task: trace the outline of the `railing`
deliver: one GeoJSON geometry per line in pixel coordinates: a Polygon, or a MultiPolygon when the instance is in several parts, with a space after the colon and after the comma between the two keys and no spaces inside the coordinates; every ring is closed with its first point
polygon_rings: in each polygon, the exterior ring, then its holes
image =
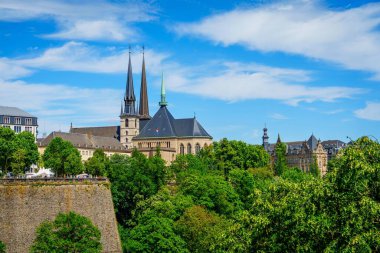
{"type": "Polygon", "coordinates": [[[96,182],[107,182],[109,181],[108,178],[103,177],[93,178],[69,178],[53,177],[49,177],[51,178],[45,177],[47,178],[10,178],[0,179],[0,184],[4,183],[23,182],[27,183],[28,182],[81,182],[85,181],[96,182]]]}

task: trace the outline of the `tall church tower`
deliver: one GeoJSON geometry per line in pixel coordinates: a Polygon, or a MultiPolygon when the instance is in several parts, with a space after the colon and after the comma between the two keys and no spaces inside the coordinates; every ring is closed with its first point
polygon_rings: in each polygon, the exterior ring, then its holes
{"type": "Polygon", "coordinates": [[[136,100],[134,92],[133,82],[133,78],[131,60],[131,52],[129,52],[129,58],[127,78],[125,95],[124,98],[124,107],[122,103],[121,109],[120,120],[120,143],[127,148],[133,148],[132,138],[139,134],[139,116],[136,109],[135,104],[136,100]]]}
{"type": "Polygon", "coordinates": [[[265,150],[268,151],[269,143],[268,141],[269,137],[267,134],[267,130],[266,125],[263,130],[263,137],[262,135],[263,144],[262,144],[265,150]]]}
{"type": "Polygon", "coordinates": [[[149,114],[148,98],[147,91],[147,85],[146,76],[145,63],[144,50],[144,46],[143,48],[143,53],[142,72],[141,80],[140,97],[140,102],[139,111],[140,119],[151,119],[151,117],[149,114]]]}

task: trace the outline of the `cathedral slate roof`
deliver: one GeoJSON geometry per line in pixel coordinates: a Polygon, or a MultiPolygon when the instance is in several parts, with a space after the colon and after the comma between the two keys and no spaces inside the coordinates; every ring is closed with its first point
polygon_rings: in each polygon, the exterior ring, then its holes
{"type": "Polygon", "coordinates": [[[97,136],[88,134],[74,133],[56,132],[52,132],[48,136],[38,143],[38,145],[44,147],[48,145],[54,137],[59,137],[64,140],[69,141],[72,145],[76,147],[87,148],[92,148],[94,149],[99,148],[105,150],[112,150],[116,151],[125,150],[127,149],[116,139],[112,137],[97,136]]]}
{"type": "Polygon", "coordinates": [[[70,129],[70,133],[87,134],[94,135],[92,136],[97,136],[110,137],[118,139],[120,133],[120,127],[118,126],[106,126],[102,127],[90,127],[72,128],[70,129]]]}
{"type": "Polygon", "coordinates": [[[175,119],[165,105],[160,107],[160,108],[150,121],[148,121],[144,127],[140,130],[140,134],[133,139],[159,138],[175,137],[179,138],[184,137],[203,137],[212,138],[205,130],[195,118],[183,119],[175,119]]]}

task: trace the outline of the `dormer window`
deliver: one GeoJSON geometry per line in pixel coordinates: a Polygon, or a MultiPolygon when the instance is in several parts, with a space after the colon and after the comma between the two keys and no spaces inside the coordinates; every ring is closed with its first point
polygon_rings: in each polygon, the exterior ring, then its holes
{"type": "Polygon", "coordinates": [[[21,125],[21,118],[20,117],[16,117],[14,118],[15,122],[14,123],[18,125],[21,125]]]}
{"type": "Polygon", "coordinates": [[[25,125],[32,125],[32,118],[26,118],[25,121],[25,125]]]}
{"type": "Polygon", "coordinates": [[[4,116],[3,121],[4,124],[10,124],[10,117],[6,116],[4,116]]]}

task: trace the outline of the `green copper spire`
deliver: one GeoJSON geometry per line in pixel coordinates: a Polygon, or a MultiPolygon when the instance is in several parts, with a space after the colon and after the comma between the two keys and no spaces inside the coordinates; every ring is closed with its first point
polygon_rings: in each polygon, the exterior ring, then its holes
{"type": "Polygon", "coordinates": [[[159,104],[161,107],[166,106],[167,106],[166,97],[165,88],[164,83],[163,74],[162,72],[162,76],[161,91],[161,102],[160,100],[159,104]]]}

